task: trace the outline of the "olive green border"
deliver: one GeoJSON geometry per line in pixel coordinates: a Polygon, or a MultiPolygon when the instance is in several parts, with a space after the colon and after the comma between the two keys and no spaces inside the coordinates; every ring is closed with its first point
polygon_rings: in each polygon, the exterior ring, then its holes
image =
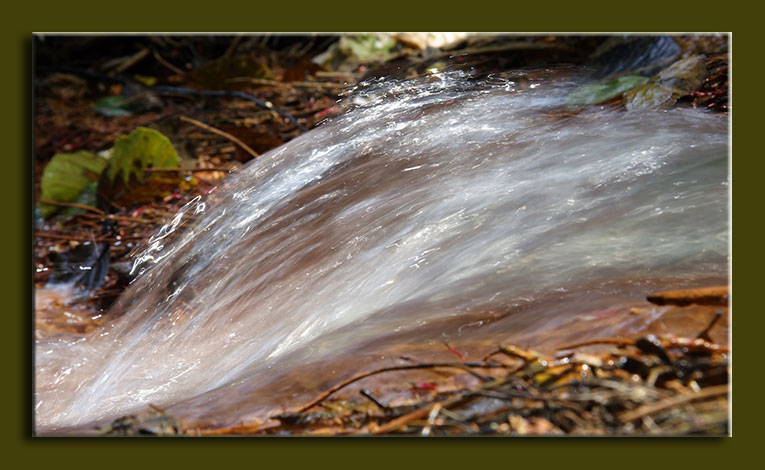
{"type": "Polygon", "coordinates": [[[753,166],[763,152],[752,147],[746,135],[762,122],[746,113],[757,95],[747,93],[747,84],[759,78],[747,57],[761,57],[762,38],[754,35],[760,29],[746,21],[757,17],[756,12],[735,11],[731,5],[672,2],[592,2],[502,2],[495,6],[474,2],[449,3],[300,1],[280,2],[187,2],[105,1],[58,2],[31,0],[4,12],[0,58],[4,66],[0,77],[3,100],[2,153],[5,157],[2,188],[11,190],[5,194],[2,215],[4,222],[2,251],[8,261],[2,265],[5,316],[2,349],[6,375],[2,389],[4,413],[1,442],[12,451],[4,460],[34,465],[123,468],[139,466],[181,468],[191,463],[210,468],[228,464],[238,467],[286,466],[290,468],[304,465],[335,468],[396,466],[438,468],[443,466],[473,468],[529,466],[547,468],[558,465],[592,467],[633,465],[642,467],[703,465],[707,468],[720,468],[736,456],[749,461],[746,449],[757,440],[756,417],[762,409],[757,381],[761,356],[762,312],[753,308],[750,292],[758,273],[751,273],[762,235],[752,222],[758,218],[761,195],[751,193],[757,169],[753,166]],[[388,438],[370,439],[182,439],[124,440],[31,437],[31,314],[32,310],[31,213],[32,31],[348,31],[392,30],[569,31],[734,31],[734,67],[736,159],[734,198],[740,211],[736,211],[735,257],[735,362],[733,438],[634,439],[546,438],[526,439],[466,438],[426,440],[388,438]]]}

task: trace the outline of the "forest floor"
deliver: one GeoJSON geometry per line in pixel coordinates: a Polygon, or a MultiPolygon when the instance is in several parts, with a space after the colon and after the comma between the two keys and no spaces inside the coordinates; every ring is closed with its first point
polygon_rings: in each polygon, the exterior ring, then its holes
{"type": "MultiPolygon", "coordinates": [[[[35,334],[38,339],[61,333],[84,334],[104,322],[110,306],[131,281],[132,256],[191,199],[216,191],[228,176],[259,155],[288,142],[343,111],[343,100],[359,82],[379,77],[408,78],[444,70],[464,70],[474,77],[562,64],[582,65],[621,46],[611,38],[563,36],[442,38],[401,35],[343,39],[331,36],[201,36],[39,37],[35,39],[34,192],[38,205],[49,209],[35,213],[34,251],[36,298],[35,334]],[[49,199],[44,170],[56,155],[80,152],[102,153],[140,126],[154,129],[171,141],[179,157],[170,168],[144,163],[140,177],[122,185],[95,174],[74,198],[49,199]],[[72,267],[88,263],[99,276],[76,279],[84,293],[74,300],[44,287],[54,281],[72,279],[72,267]]],[[[640,308],[662,308],[662,317],[696,317],[698,329],[613,338],[600,344],[560,344],[545,353],[509,345],[493,346],[477,361],[467,361],[462,350],[445,343],[451,361],[414,362],[391,369],[372,370],[323,391],[301,409],[275,416],[266,422],[202,429],[182,423],[158,409],[120,419],[101,431],[108,434],[416,434],[420,435],[483,434],[727,434],[729,373],[727,287],[659,294],[626,314],[639,314],[640,308]],[[389,380],[391,372],[408,392],[387,402],[371,385],[389,380]]],[[[675,37],[680,53],[653,75],[651,84],[659,86],[672,64],[696,64],[670,79],[693,83],[679,86],[661,106],[687,106],[729,113],[727,38],[718,36],[675,37]]],[[[606,91],[584,103],[616,109],[635,105],[635,93],[606,91]]]]}

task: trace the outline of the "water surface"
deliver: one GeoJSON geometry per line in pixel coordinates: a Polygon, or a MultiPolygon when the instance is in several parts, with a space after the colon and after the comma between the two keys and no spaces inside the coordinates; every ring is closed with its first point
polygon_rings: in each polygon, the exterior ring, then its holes
{"type": "MultiPolygon", "coordinates": [[[[51,338],[37,341],[35,412],[38,433],[101,422],[144,409],[148,403],[163,407],[188,401],[212,414],[223,401],[231,419],[252,414],[259,401],[254,394],[279,374],[350,351],[358,351],[379,338],[414,340],[407,332],[440,339],[448,319],[480,330],[484,312],[513,312],[553,295],[609,301],[616,295],[642,295],[640,286],[728,279],[728,119],[693,109],[631,113],[594,109],[566,118],[564,100],[578,80],[551,73],[549,79],[522,83],[512,78],[477,81],[446,74],[409,82],[384,80],[364,86],[345,99],[350,111],[250,163],[207,200],[196,200],[152,239],[153,244],[136,259],[135,270],[143,272],[113,307],[122,316],[85,336],[51,338]],[[184,214],[198,214],[171,243],[184,214]]],[[[527,312],[536,330],[554,324],[562,309],[527,312]]]]}

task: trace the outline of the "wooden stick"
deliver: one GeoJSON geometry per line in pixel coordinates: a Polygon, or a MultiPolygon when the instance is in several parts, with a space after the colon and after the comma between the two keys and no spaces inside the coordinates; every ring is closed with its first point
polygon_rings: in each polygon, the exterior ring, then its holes
{"type": "Polygon", "coordinates": [[[186,72],[178,68],[164,59],[156,50],[153,53],[156,60],[161,64],[172,71],[179,75],[184,76],[186,75],[186,72]]]}
{"type": "Polygon", "coordinates": [[[98,238],[93,238],[82,236],[70,235],[66,235],[42,232],[35,232],[34,237],[79,241],[111,242],[131,240],[140,240],[149,238],[149,236],[123,236],[119,239],[106,237],[98,238]]]}
{"type": "Polygon", "coordinates": [[[581,347],[593,345],[602,345],[606,344],[622,346],[635,346],[635,341],[630,339],[616,338],[604,338],[602,339],[596,339],[555,348],[558,350],[562,350],[575,349],[581,347]]]}
{"type": "Polygon", "coordinates": [[[436,402],[435,404],[429,407],[424,407],[399,417],[389,422],[370,431],[374,434],[386,433],[396,430],[413,420],[421,418],[427,415],[437,406],[439,406],[439,411],[443,406],[443,402],[436,402]]]}
{"type": "Polygon", "coordinates": [[[152,220],[141,218],[123,216],[111,215],[113,214],[105,215],[93,214],[87,213],[79,214],[79,216],[93,218],[102,220],[104,219],[120,221],[142,223],[154,223],[154,221],[152,220]]]}
{"type": "Polygon", "coordinates": [[[320,71],[322,70],[315,72],[314,76],[319,77],[334,78],[338,77],[341,78],[348,77],[354,79],[359,77],[364,74],[353,72],[327,71],[320,71]]]}
{"type": "Polygon", "coordinates": [[[228,172],[233,171],[239,169],[236,167],[227,168],[219,167],[215,167],[211,168],[147,168],[142,171],[149,172],[208,172],[213,172],[217,171],[224,172],[228,172]]]}
{"type": "Polygon", "coordinates": [[[60,206],[81,208],[82,209],[94,212],[104,216],[104,212],[96,208],[87,205],[76,203],[71,203],[61,202],[43,199],[41,199],[37,202],[44,204],[60,206]]]}
{"type": "Polygon", "coordinates": [[[225,81],[229,83],[248,83],[258,85],[274,86],[288,88],[292,87],[311,88],[337,89],[346,87],[346,84],[338,83],[314,82],[307,81],[297,82],[285,82],[273,80],[252,78],[250,77],[235,77],[225,81]]]}
{"type": "Polygon", "coordinates": [[[184,434],[207,436],[224,435],[250,435],[271,428],[278,427],[279,423],[276,421],[267,421],[263,423],[257,422],[246,424],[242,423],[237,425],[220,428],[187,430],[184,434]]]}
{"type": "Polygon", "coordinates": [[[149,51],[147,48],[142,48],[141,50],[131,56],[128,57],[123,60],[121,60],[119,64],[115,66],[113,72],[117,74],[121,74],[140,61],[148,55],[149,51]]]}
{"type": "Polygon", "coordinates": [[[288,120],[292,123],[300,130],[305,132],[309,130],[297,121],[294,117],[269,103],[263,101],[250,94],[236,91],[222,90],[201,90],[179,87],[163,86],[156,86],[151,89],[153,93],[163,93],[193,95],[211,97],[231,97],[243,99],[253,102],[262,109],[275,112],[280,116],[288,120]]]}
{"type": "Polygon", "coordinates": [[[409,365],[390,366],[372,371],[361,373],[335,385],[304,406],[299,409],[298,412],[304,412],[324,400],[337,391],[357,381],[370,376],[385,372],[403,370],[434,368],[445,367],[463,369],[467,367],[492,368],[502,367],[495,363],[483,363],[428,363],[409,365]]]}
{"type": "Polygon", "coordinates": [[[727,394],[729,390],[728,384],[724,384],[706,388],[696,393],[689,393],[671,397],[652,404],[642,406],[638,409],[623,413],[619,418],[624,422],[630,422],[666,409],[675,407],[688,402],[704,399],[727,394]]]}
{"type": "Polygon", "coordinates": [[[437,407],[438,411],[449,408],[470,397],[473,394],[469,393],[467,394],[454,396],[439,402],[434,403],[432,406],[425,406],[419,409],[404,415],[389,422],[370,431],[374,434],[380,434],[394,431],[405,425],[413,420],[418,419],[430,414],[437,407]]]}
{"type": "Polygon", "coordinates": [[[256,158],[260,155],[252,149],[242,141],[230,134],[210,126],[194,119],[181,115],[180,114],[179,118],[184,121],[195,125],[199,127],[224,137],[230,140],[241,147],[247,152],[255,158],[256,158]]]}

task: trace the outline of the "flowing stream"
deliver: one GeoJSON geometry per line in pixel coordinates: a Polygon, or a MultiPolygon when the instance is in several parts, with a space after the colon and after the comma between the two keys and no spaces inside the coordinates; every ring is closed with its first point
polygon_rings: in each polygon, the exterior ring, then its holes
{"type": "Polygon", "coordinates": [[[347,351],[383,336],[393,338],[433,324],[432,336],[438,338],[441,319],[473,318],[481,312],[530,304],[552,293],[612,295],[645,282],[689,284],[699,280],[718,279],[727,282],[729,247],[728,117],[690,109],[627,113],[597,108],[564,118],[565,98],[581,81],[566,73],[535,74],[539,79],[527,80],[522,75],[478,81],[451,73],[412,81],[384,80],[366,84],[344,99],[349,111],[248,164],[206,200],[195,200],[155,235],[134,266],[141,273],[114,306],[116,319],[85,335],[44,338],[36,343],[35,422],[40,433],[106,421],[154,405],[165,407],[204,396],[208,407],[244,384],[252,391],[276,374],[347,351]],[[179,223],[192,213],[197,215],[181,228],[179,223]]]}

